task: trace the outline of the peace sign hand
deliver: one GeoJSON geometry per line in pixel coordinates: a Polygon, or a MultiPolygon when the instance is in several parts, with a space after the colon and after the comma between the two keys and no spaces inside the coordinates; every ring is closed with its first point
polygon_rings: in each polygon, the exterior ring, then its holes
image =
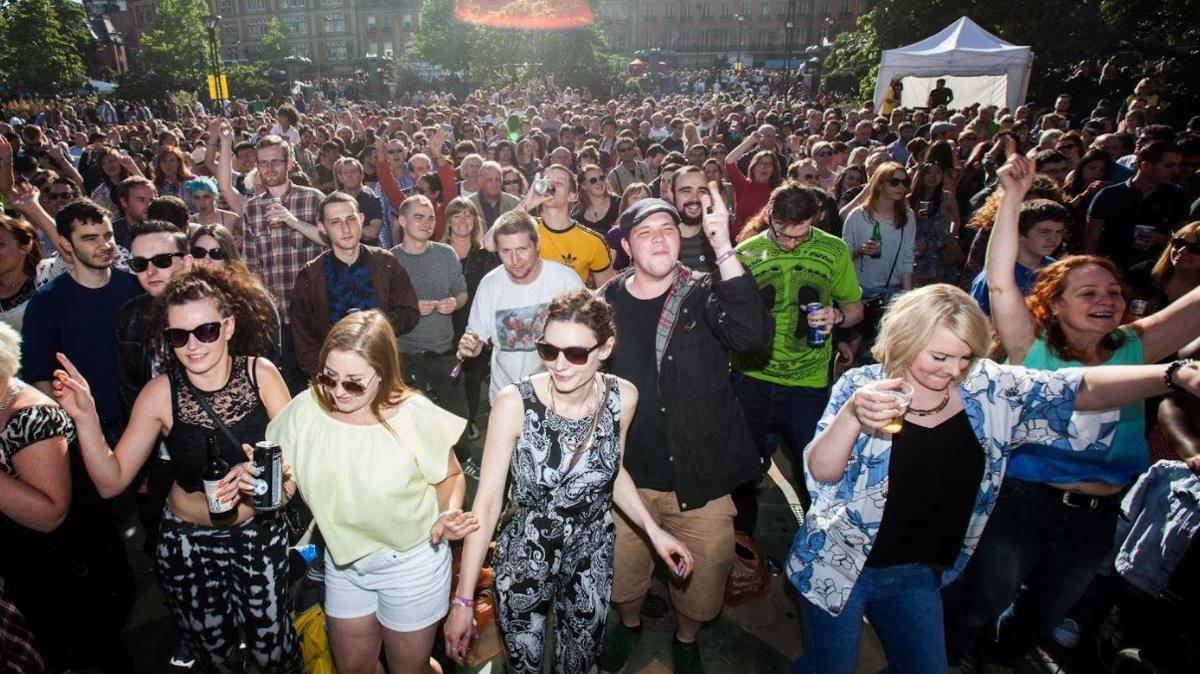
{"type": "Polygon", "coordinates": [[[710,244],[718,255],[731,248],[729,225],[729,212],[722,198],[720,184],[711,180],[708,184],[709,190],[708,195],[701,195],[701,199],[705,212],[703,220],[703,227],[704,233],[710,244]]]}
{"type": "Polygon", "coordinates": [[[57,357],[63,369],[54,370],[54,380],[52,385],[54,396],[62,407],[77,423],[82,419],[95,414],[95,402],[90,390],[88,383],[69,359],[63,353],[58,353],[57,357]]]}

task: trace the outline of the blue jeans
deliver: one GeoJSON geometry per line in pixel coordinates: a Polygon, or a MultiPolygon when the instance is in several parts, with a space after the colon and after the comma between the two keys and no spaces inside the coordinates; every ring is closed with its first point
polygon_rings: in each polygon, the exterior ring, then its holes
{"type": "MultiPolygon", "coordinates": [[[[798,494],[806,511],[810,503],[804,477],[803,451],[812,439],[817,424],[828,402],[829,392],[828,388],[818,388],[787,386],[757,379],[735,372],[732,377],[735,394],[741,406],[762,462],[763,474],[769,467],[774,448],[769,437],[773,434],[787,446],[798,494]]],[[[757,518],[757,481],[736,488],[732,494],[739,513],[735,519],[735,529],[754,535],[757,518]]]]}
{"type": "Polygon", "coordinates": [[[1111,548],[1118,515],[1118,497],[1107,498],[1098,508],[1068,506],[1062,500],[1062,493],[1041,484],[1010,477],[1003,482],[996,505],[974,555],[961,580],[961,587],[948,588],[948,657],[953,664],[970,654],[1002,664],[1010,663],[1031,651],[1038,640],[1048,635],[1084,593],[1111,548]]]}
{"type": "Polygon", "coordinates": [[[864,614],[868,618],[884,648],[889,674],[926,674],[947,671],[943,632],[942,605],[939,590],[938,574],[930,567],[920,563],[878,568],[864,568],[841,614],[835,617],[801,597],[804,638],[804,653],[792,667],[792,674],[851,674],[856,668],[864,614]]]}

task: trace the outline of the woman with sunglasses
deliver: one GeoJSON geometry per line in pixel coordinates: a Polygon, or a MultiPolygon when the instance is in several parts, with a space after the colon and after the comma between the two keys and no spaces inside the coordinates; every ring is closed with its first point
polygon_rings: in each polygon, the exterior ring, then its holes
{"type": "Polygon", "coordinates": [[[574,220],[603,235],[607,233],[621,213],[620,208],[621,197],[615,194],[601,167],[595,164],[587,164],[581,169],[579,198],[572,208],[571,216],[574,220]]]}
{"type": "Polygon", "coordinates": [[[528,190],[528,184],[523,174],[516,168],[512,166],[506,166],[502,168],[502,191],[515,196],[519,198],[524,196],[528,190]]]}
{"type": "Polygon", "coordinates": [[[475,590],[486,551],[500,519],[506,478],[510,484],[507,500],[515,515],[507,519],[497,539],[494,568],[497,622],[503,638],[508,670],[519,674],[541,673],[548,613],[556,620],[554,664],[556,672],[593,672],[600,651],[612,584],[614,544],[613,503],[644,532],[668,568],[681,580],[691,572],[692,560],[686,546],[660,528],[649,515],[621,462],[626,434],[636,406],[637,389],[627,381],[599,373],[600,365],[613,352],[616,336],[611,306],[582,288],[556,296],[548,305],[545,327],[536,349],[548,370],[503,388],[496,396],[489,421],[479,488],[472,506],[480,527],[466,537],[459,580],[445,632],[447,653],[461,663],[470,645],[475,590]]]}
{"type": "MultiPolygon", "coordinates": [[[[992,517],[964,578],[961,599],[952,619],[951,662],[978,650],[985,659],[1006,667],[1024,656],[1055,627],[1083,593],[1112,548],[1123,492],[1150,466],[1144,426],[1145,406],[1139,403],[1122,406],[1111,443],[1082,451],[1034,441],[1015,446],[992,517]]],[[[1027,298],[1014,276],[1019,245],[1018,217],[1023,199],[1035,180],[1034,161],[1018,154],[1015,142],[1009,141],[1009,163],[998,173],[1004,193],[988,245],[986,268],[992,317],[1001,348],[1010,364],[1043,370],[1102,365],[1149,364],[1164,361],[1200,333],[1200,289],[1192,290],[1160,312],[1136,320],[1129,312],[1130,294],[1115,263],[1105,257],[1076,255],[1064,257],[1042,268],[1027,298]]]]}
{"type": "Polygon", "coordinates": [[[201,672],[241,672],[244,656],[260,669],[273,672],[301,672],[300,648],[287,611],[288,526],[280,512],[257,512],[247,499],[238,500],[236,483],[253,443],[263,440],[267,424],[291,399],[280,373],[270,361],[255,355],[271,351],[271,340],[259,317],[266,311],[245,294],[236,280],[209,269],[196,268],[173,277],[152,308],[149,319],[152,350],[168,353],[163,373],[153,378],[139,394],[124,433],[113,451],[104,439],[89,386],[69,360],[60,354],[63,369],[55,372],[54,395],[76,423],[83,462],[101,497],[112,498],[128,488],[160,441],[167,443],[173,480],[161,523],[157,551],[157,574],[181,636],[201,672]],[[223,461],[234,467],[207,498],[203,482],[208,443],[214,443],[223,461]],[[210,502],[234,503],[232,518],[218,522],[210,516],[210,502]],[[238,653],[243,642],[247,655],[238,653]]]}
{"type": "Polygon", "coordinates": [[[817,170],[817,185],[823,189],[830,190],[838,174],[837,167],[833,157],[834,149],[830,142],[823,140],[813,144],[810,153],[811,158],[815,161],[817,170]]]}
{"type": "Polygon", "coordinates": [[[1183,226],[1174,232],[1168,245],[1156,261],[1147,261],[1133,266],[1129,271],[1130,283],[1136,296],[1149,302],[1145,313],[1152,313],[1167,307],[1200,285],[1200,220],[1183,226]]]}
{"type": "Polygon", "coordinates": [[[240,248],[242,237],[242,220],[235,212],[216,208],[216,199],[219,193],[216,181],[208,177],[196,177],[184,184],[191,203],[196,210],[191,217],[192,221],[202,225],[220,225],[233,234],[235,240],[240,248]]]}
{"type": "MultiPolygon", "coordinates": [[[[341,674],[372,674],[377,671],[381,646],[386,651],[389,671],[406,674],[442,671],[430,659],[437,624],[448,612],[451,587],[451,554],[447,541],[460,539],[477,526],[474,516],[461,510],[466,482],[452,449],[466,422],[405,386],[394,330],[381,311],[352,312],[332,327],[321,349],[319,370],[312,383],[267,428],[267,438],[279,443],[325,541],[325,610],[335,665],[341,674]]],[[[242,491],[253,490],[253,476],[242,475],[242,491]]]]}
{"type": "Polygon", "coordinates": [[[866,195],[862,205],[850,211],[844,223],[842,238],[850,249],[863,291],[864,302],[881,301],[885,304],[894,296],[913,287],[913,267],[915,232],[915,215],[909,207],[907,197],[909,178],[901,164],[887,161],[876,170],[864,191],[866,195]]]}

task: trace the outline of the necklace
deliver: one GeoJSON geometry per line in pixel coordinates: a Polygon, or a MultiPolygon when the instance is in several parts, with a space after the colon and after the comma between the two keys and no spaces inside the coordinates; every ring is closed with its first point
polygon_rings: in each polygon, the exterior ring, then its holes
{"type": "Polygon", "coordinates": [[[8,394],[0,405],[0,412],[2,412],[8,408],[23,389],[25,385],[22,381],[14,377],[10,381],[10,389],[8,394]]]}
{"type": "Polygon", "coordinates": [[[945,409],[950,399],[950,388],[947,387],[945,396],[939,404],[933,408],[926,410],[922,410],[909,406],[906,412],[919,416],[930,416],[938,413],[945,409]]]}
{"type": "MultiPolygon", "coordinates": [[[[579,457],[590,445],[598,424],[600,416],[599,387],[598,378],[593,378],[593,390],[589,392],[588,399],[594,394],[598,401],[595,410],[591,413],[592,421],[588,430],[578,444],[571,448],[564,431],[560,431],[558,436],[559,444],[565,454],[569,454],[575,457],[570,464],[572,468],[579,457]]],[[[556,410],[555,391],[554,382],[548,381],[550,392],[550,412],[560,417],[556,410]]],[[[587,415],[583,419],[588,419],[587,415]]]]}

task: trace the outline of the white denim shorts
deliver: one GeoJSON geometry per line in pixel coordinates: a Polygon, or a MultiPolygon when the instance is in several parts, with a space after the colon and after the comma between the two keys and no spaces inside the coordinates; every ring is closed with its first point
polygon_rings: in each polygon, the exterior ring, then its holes
{"type": "Polygon", "coordinates": [[[374,613],[385,628],[399,632],[412,632],[420,630],[441,620],[448,613],[451,578],[451,550],[446,542],[434,546],[428,541],[408,551],[400,552],[390,549],[381,549],[345,566],[336,566],[327,550],[325,556],[325,613],[332,618],[350,619],[363,617],[374,613]]]}

